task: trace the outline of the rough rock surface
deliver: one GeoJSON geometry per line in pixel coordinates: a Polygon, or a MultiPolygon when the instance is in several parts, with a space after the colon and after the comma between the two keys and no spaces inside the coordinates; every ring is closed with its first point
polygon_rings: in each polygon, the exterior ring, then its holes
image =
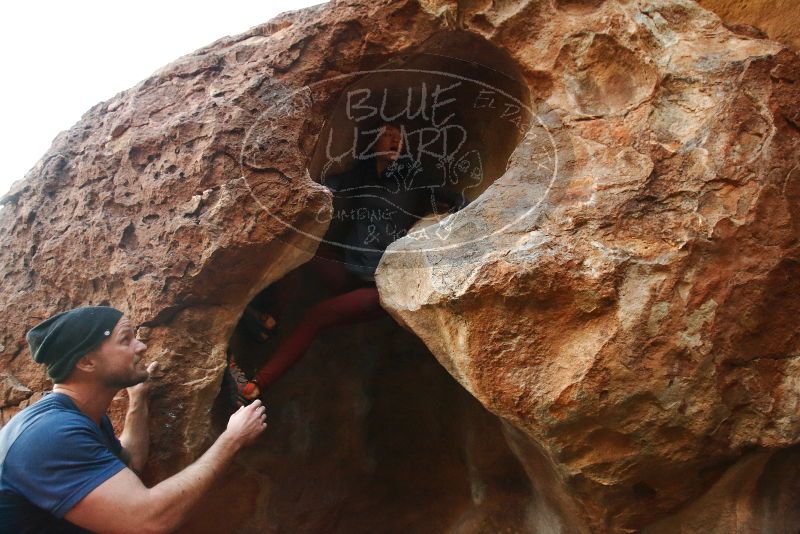
{"type": "MultiPolygon", "coordinates": [[[[471,50],[447,50],[448,32],[472,33],[506,56],[529,91],[531,121],[502,175],[463,211],[432,228],[448,228],[433,251],[409,237],[395,243],[380,265],[378,283],[384,306],[419,337],[454,378],[500,421],[465,408],[496,451],[507,445],[530,482],[509,487],[498,508],[529,499],[515,526],[492,524],[492,512],[475,521],[433,522],[435,510],[407,518],[403,532],[422,524],[459,532],[497,531],[500,527],[530,532],[676,531],[787,531],[798,522],[797,462],[800,335],[793,320],[798,316],[800,201],[800,59],[778,43],[731,32],[717,17],[687,0],[386,1],[336,2],[283,16],[181,58],[130,89],[92,108],[74,127],[58,136],[50,150],[5,199],[0,215],[2,418],[6,419],[49,387],[45,374],[29,359],[23,335],[34,322],[73,305],[108,303],[125,309],[166,371],[154,393],[150,481],[162,478],[194,459],[216,434],[210,411],[219,390],[227,343],[245,306],[259,291],[310,257],[327,225],[317,216],[330,210],[331,195],[306,175],[324,119],[333,115],[350,73],[376,68],[439,41],[441,62],[471,50]]],[[[286,479],[270,473],[285,450],[249,457],[213,497],[235,512],[241,531],[256,531],[277,516],[284,531],[321,531],[338,518],[363,512],[353,502],[304,524],[279,492],[286,479]],[[243,502],[236,490],[244,486],[254,501],[243,502]]],[[[346,438],[322,425],[298,437],[291,450],[314,451],[310,437],[328,436],[344,451],[346,438]]],[[[481,502],[474,492],[446,509],[478,514],[481,502]]],[[[310,482],[294,480],[294,487],[312,492],[306,503],[332,502],[310,482]]],[[[473,491],[481,469],[463,474],[453,463],[449,480],[466,480],[473,491]]],[[[207,505],[196,524],[212,525],[219,511],[207,505]]],[[[311,363],[297,375],[312,384],[317,373],[311,363]]],[[[288,466],[302,466],[308,457],[298,454],[288,466]]],[[[285,401],[277,390],[269,397],[276,406],[285,401]]]]}
{"type": "Polygon", "coordinates": [[[800,51],[800,29],[796,23],[800,18],[800,4],[795,0],[749,0],[745,1],[735,0],[699,0],[699,4],[719,15],[729,26],[733,31],[753,34],[753,28],[757,31],[763,31],[768,37],[791,47],[796,51],[800,51]]]}
{"type": "MultiPolygon", "coordinates": [[[[513,54],[526,70],[553,73],[552,91],[540,96],[547,123],[517,148],[506,173],[460,214],[449,238],[436,247],[407,238],[394,243],[380,266],[378,282],[385,307],[421,337],[450,372],[489,409],[525,431],[545,452],[592,531],[640,529],[696,499],[728,469],[760,450],[790,447],[798,441],[800,335],[793,317],[800,311],[798,279],[800,140],[796,116],[798,97],[798,56],[772,43],[730,35],[715,18],[684,3],[604,4],[588,15],[588,3],[563,5],[582,13],[542,29],[530,46],[513,54]],[[551,166],[558,157],[555,180],[533,169],[551,166]],[[542,149],[547,132],[554,138],[554,154],[542,149]],[[476,226],[485,238],[469,242],[476,226]],[[536,186],[548,180],[546,195],[536,186]]],[[[754,526],[744,513],[734,521],[739,532],[754,526]]]]}

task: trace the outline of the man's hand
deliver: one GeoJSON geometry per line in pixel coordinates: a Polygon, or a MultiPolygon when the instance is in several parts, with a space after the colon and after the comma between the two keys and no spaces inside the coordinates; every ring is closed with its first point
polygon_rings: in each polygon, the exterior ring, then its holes
{"type": "Polygon", "coordinates": [[[227,428],[220,437],[204,455],[186,469],[151,488],[145,487],[137,476],[129,469],[124,469],[101,484],[75,505],[65,516],[68,521],[91,531],[126,534],[149,532],[174,532],[190,515],[193,508],[208,491],[230,463],[239,449],[254,442],[266,427],[265,410],[260,401],[256,400],[248,406],[241,408],[230,417],[227,428]]]}
{"type": "Polygon", "coordinates": [[[241,407],[230,417],[227,427],[224,433],[229,439],[239,447],[243,447],[253,444],[267,427],[265,408],[258,399],[249,405],[241,407]]]}
{"type": "Polygon", "coordinates": [[[141,383],[126,389],[129,399],[123,431],[119,438],[122,445],[121,458],[134,472],[141,473],[146,463],[149,453],[149,439],[148,416],[149,412],[148,399],[150,383],[150,377],[158,366],[157,362],[153,362],[147,367],[148,379],[141,383]]]}
{"type": "Polygon", "coordinates": [[[155,377],[154,373],[158,370],[159,363],[155,361],[149,364],[147,368],[148,378],[144,381],[136,385],[126,389],[128,396],[131,401],[138,400],[146,400],[148,396],[151,382],[150,378],[155,377]]]}

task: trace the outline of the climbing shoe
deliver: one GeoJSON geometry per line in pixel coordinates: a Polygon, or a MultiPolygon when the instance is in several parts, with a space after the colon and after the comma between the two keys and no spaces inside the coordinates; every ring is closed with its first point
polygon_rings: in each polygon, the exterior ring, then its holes
{"type": "Polygon", "coordinates": [[[249,380],[240,367],[232,360],[230,360],[226,369],[232,383],[233,403],[239,406],[244,406],[250,404],[260,396],[260,389],[258,385],[255,381],[249,380]]]}

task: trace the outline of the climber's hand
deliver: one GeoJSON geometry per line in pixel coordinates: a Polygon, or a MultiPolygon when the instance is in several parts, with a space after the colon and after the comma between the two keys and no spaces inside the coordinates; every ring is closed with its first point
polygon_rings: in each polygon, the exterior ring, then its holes
{"type": "Polygon", "coordinates": [[[241,447],[251,445],[265,429],[267,425],[266,418],[265,408],[259,399],[250,404],[239,408],[230,418],[225,433],[234,443],[241,447]]]}
{"type": "Polygon", "coordinates": [[[157,378],[159,366],[158,362],[156,361],[150,363],[146,369],[147,370],[148,378],[142,382],[134,386],[127,388],[127,391],[130,401],[137,400],[147,399],[149,392],[150,386],[152,382],[152,378],[157,378]]]}

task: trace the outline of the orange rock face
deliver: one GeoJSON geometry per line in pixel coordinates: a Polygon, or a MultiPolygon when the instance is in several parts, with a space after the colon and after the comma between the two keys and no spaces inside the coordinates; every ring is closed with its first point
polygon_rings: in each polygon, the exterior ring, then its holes
{"type": "MultiPolygon", "coordinates": [[[[670,532],[791,531],[797,523],[798,374],[800,291],[800,59],[781,44],[727,28],[718,17],[685,0],[569,0],[498,2],[400,1],[337,2],[291,13],[178,59],[138,85],[89,110],[5,197],[1,215],[0,415],[6,420],[50,387],[42,370],[30,361],[23,335],[39,319],[75,305],[108,303],[125,310],[165,370],[153,392],[152,451],[147,480],[154,483],[192,461],[220,431],[220,387],[229,341],[248,301],[312,257],[336,212],[331,193],[317,182],[330,171],[347,167],[379,114],[393,109],[420,161],[436,160],[425,172],[471,203],[461,211],[425,221],[390,246],[376,273],[382,304],[393,317],[327,334],[266,398],[273,420],[264,441],[244,454],[187,527],[187,531],[294,532],[670,532]]],[[[316,290],[310,275],[306,278],[297,305],[316,290]]],[[[121,398],[112,406],[118,423],[125,403],[121,398]]]]}
{"type": "Polygon", "coordinates": [[[796,51],[800,50],[800,30],[798,30],[797,22],[800,18],[800,4],[793,0],[749,0],[745,2],[733,0],[699,0],[698,3],[707,9],[714,11],[736,31],[748,31],[740,25],[752,26],[764,32],[769,38],[782,43],[792,48],[796,51]]]}

